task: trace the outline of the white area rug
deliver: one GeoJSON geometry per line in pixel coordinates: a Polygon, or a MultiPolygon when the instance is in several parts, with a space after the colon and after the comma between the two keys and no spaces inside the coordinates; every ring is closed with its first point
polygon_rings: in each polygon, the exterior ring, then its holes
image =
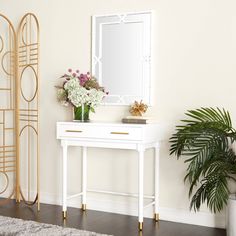
{"type": "Polygon", "coordinates": [[[1,216],[0,217],[0,236],[109,236],[104,234],[100,234],[93,232],[86,231],[69,228],[54,225],[35,222],[33,221],[27,221],[19,219],[1,216]]]}

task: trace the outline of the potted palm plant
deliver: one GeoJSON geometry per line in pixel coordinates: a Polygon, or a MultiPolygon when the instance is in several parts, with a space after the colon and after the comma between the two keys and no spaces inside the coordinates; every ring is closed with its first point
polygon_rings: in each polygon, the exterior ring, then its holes
{"type": "Polygon", "coordinates": [[[170,149],[170,154],[175,154],[179,160],[179,158],[184,158],[186,163],[188,164],[187,173],[185,177],[185,181],[189,182],[190,186],[189,191],[189,197],[191,198],[190,209],[197,211],[200,209],[202,203],[206,203],[210,210],[215,213],[221,211],[228,203],[228,225],[227,232],[228,236],[236,236],[236,227],[234,223],[236,220],[236,197],[230,193],[229,184],[230,180],[235,181],[236,169],[236,154],[231,145],[236,141],[236,130],[233,128],[229,112],[218,108],[202,108],[194,110],[189,110],[186,114],[188,118],[182,121],[182,125],[176,126],[176,133],[174,133],[170,139],[171,144],[170,149]]]}

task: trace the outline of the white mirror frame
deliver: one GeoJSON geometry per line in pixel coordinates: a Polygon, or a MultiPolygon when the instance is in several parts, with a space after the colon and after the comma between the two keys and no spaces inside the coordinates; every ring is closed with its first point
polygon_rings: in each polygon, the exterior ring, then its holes
{"type": "MultiPolygon", "coordinates": [[[[142,62],[141,87],[141,93],[139,96],[114,94],[109,94],[106,101],[102,104],[109,105],[129,105],[135,101],[135,100],[139,101],[141,100],[148,105],[151,105],[151,42],[151,25],[152,11],[144,11],[146,12],[124,13],[120,14],[104,15],[96,15],[92,17],[92,74],[98,81],[101,86],[103,86],[102,75],[102,27],[109,24],[119,24],[123,23],[127,24],[138,23],[143,23],[142,40],[142,55],[140,59],[142,62]],[[107,21],[101,22],[101,18],[107,19],[107,21]],[[98,66],[98,73],[96,73],[96,66],[98,66]],[[113,19],[113,22],[111,19],[113,18],[118,19],[118,21],[113,19]],[[113,101],[108,102],[109,99],[112,99],[113,101]],[[98,52],[98,55],[95,53],[98,52]]],[[[104,88],[107,89],[109,92],[109,88],[104,88]]]]}

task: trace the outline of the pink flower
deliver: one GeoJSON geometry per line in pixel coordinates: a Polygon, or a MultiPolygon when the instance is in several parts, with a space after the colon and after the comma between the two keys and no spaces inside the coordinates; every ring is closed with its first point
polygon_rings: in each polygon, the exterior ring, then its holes
{"type": "Polygon", "coordinates": [[[69,71],[71,74],[72,70],[73,69],[68,69],[68,73],[69,71]]]}
{"type": "Polygon", "coordinates": [[[86,74],[80,74],[79,78],[80,82],[80,85],[83,86],[88,79],[89,79],[86,74]]]}

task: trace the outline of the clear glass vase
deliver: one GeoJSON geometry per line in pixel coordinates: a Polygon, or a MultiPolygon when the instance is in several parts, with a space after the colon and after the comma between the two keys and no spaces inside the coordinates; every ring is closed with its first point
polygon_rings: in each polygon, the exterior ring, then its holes
{"type": "Polygon", "coordinates": [[[74,120],[77,121],[84,122],[88,122],[89,120],[90,106],[86,104],[84,104],[79,107],[74,107],[74,120]]]}

